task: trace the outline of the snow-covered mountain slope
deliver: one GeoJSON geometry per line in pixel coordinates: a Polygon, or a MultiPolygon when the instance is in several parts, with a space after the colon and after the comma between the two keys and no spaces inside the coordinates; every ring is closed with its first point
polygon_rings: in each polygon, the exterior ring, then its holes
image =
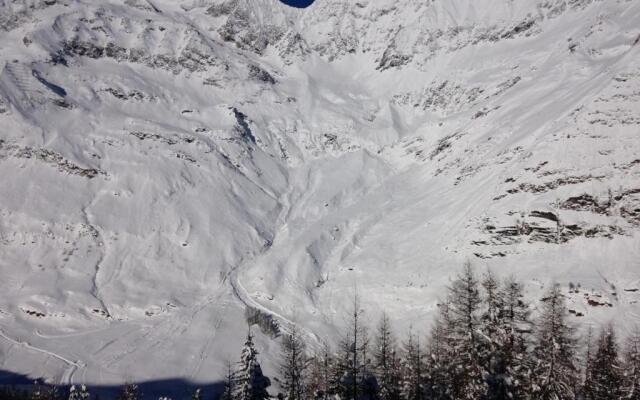
{"type": "Polygon", "coordinates": [[[487,268],[523,280],[532,301],[554,280],[565,287],[576,322],[617,320],[623,330],[640,321],[640,3],[633,0],[430,0],[319,0],[307,10],[290,9],[275,0],[0,0],[0,369],[47,378],[55,382],[113,383],[178,377],[202,383],[219,378],[225,358],[235,358],[249,319],[261,327],[260,345],[270,374],[277,344],[269,335],[300,324],[311,342],[337,330],[356,290],[374,321],[380,309],[388,310],[401,329],[410,325],[426,330],[450,276],[469,258],[480,273],[487,268]]]}

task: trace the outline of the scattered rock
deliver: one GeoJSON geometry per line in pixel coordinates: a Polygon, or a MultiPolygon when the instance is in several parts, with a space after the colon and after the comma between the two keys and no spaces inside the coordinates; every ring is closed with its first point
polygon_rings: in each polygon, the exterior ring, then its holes
{"type": "Polygon", "coordinates": [[[168,145],[174,145],[178,143],[178,141],[172,138],[165,137],[158,134],[138,131],[128,132],[132,135],[136,137],[140,140],[152,140],[159,141],[168,145]]]}
{"type": "Polygon", "coordinates": [[[249,65],[249,78],[262,82],[270,84],[275,84],[276,82],[275,78],[264,69],[256,65],[251,64],[253,65],[249,65]]]}
{"type": "Polygon", "coordinates": [[[507,193],[512,194],[521,192],[542,193],[555,189],[561,186],[578,184],[594,180],[601,180],[605,178],[605,176],[582,175],[583,176],[570,176],[558,178],[554,180],[540,184],[522,183],[517,187],[507,190],[507,193]]]}
{"type": "Polygon", "coordinates": [[[22,147],[16,145],[12,145],[0,140],[0,160],[3,153],[11,157],[27,159],[34,159],[48,164],[57,166],[59,171],[91,179],[99,175],[107,175],[105,172],[96,168],[83,168],[66,159],[58,153],[52,150],[41,148],[33,148],[28,146],[22,147]]]}
{"type": "Polygon", "coordinates": [[[39,318],[43,318],[47,316],[46,314],[38,311],[27,309],[21,308],[21,311],[31,316],[33,316],[39,318]]]}
{"type": "Polygon", "coordinates": [[[533,210],[535,211],[531,211],[530,216],[536,218],[541,218],[549,220],[555,222],[559,222],[559,218],[558,217],[555,213],[547,211],[541,211],[533,210]]]}
{"type": "Polygon", "coordinates": [[[129,100],[131,99],[140,101],[145,99],[145,95],[141,92],[137,90],[132,90],[126,93],[120,89],[114,88],[107,88],[101,91],[108,93],[117,98],[121,100],[129,100]]]}

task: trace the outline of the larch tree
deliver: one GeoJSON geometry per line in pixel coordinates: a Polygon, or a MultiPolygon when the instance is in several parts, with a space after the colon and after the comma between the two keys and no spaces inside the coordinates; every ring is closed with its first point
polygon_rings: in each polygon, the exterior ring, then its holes
{"type": "Polygon", "coordinates": [[[307,397],[311,399],[322,400],[328,400],[334,392],[334,375],[333,370],[334,364],[334,360],[331,353],[331,349],[327,342],[323,341],[319,350],[315,352],[314,356],[311,360],[307,377],[307,397]]]}
{"type": "Polygon", "coordinates": [[[69,395],[68,400],[80,400],[79,391],[76,387],[75,385],[72,385],[69,390],[69,395]]]}
{"type": "Polygon", "coordinates": [[[594,357],[593,342],[593,327],[590,325],[588,328],[587,335],[584,341],[586,348],[583,360],[583,368],[582,385],[580,391],[580,396],[585,399],[590,399],[593,397],[593,393],[591,393],[592,388],[593,388],[591,384],[592,380],[592,371],[593,373],[592,362],[594,357]]]}
{"type": "Polygon", "coordinates": [[[391,328],[391,324],[387,314],[383,313],[377,328],[374,344],[373,357],[374,363],[374,367],[379,387],[379,398],[382,400],[399,400],[400,396],[400,363],[398,359],[396,338],[391,328]]]}
{"type": "Polygon", "coordinates": [[[236,376],[231,360],[226,360],[226,366],[224,384],[224,390],[219,400],[233,400],[236,392],[236,376]]]}
{"type": "Polygon", "coordinates": [[[565,303],[564,297],[558,285],[553,285],[542,302],[542,312],[536,322],[538,327],[535,338],[534,359],[535,378],[532,392],[534,399],[545,400],[556,400],[573,399],[576,395],[576,389],[579,383],[576,356],[576,345],[575,330],[567,321],[568,312],[565,303]]]}
{"type": "Polygon", "coordinates": [[[481,317],[481,329],[483,334],[479,344],[479,351],[480,361],[486,373],[487,391],[485,398],[489,400],[507,398],[507,370],[505,349],[506,331],[503,319],[504,298],[498,280],[489,269],[484,275],[481,284],[484,290],[484,305],[481,317]]]}
{"type": "Polygon", "coordinates": [[[526,398],[526,394],[531,391],[532,363],[529,347],[529,339],[532,329],[529,306],[524,300],[522,285],[510,276],[496,293],[490,296],[487,287],[492,285],[486,280],[482,283],[487,293],[487,299],[489,312],[485,317],[485,329],[487,340],[491,343],[490,347],[491,355],[486,359],[490,361],[487,366],[489,373],[486,399],[520,398],[526,398]],[[490,306],[493,301],[494,307],[490,306]]]}
{"type": "Polygon", "coordinates": [[[419,338],[410,331],[406,341],[403,345],[403,367],[402,371],[403,375],[401,394],[402,399],[409,400],[420,400],[425,399],[424,380],[425,367],[424,366],[424,356],[420,345],[419,338]]]}
{"type": "Polygon", "coordinates": [[[284,335],[281,344],[281,356],[280,367],[281,385],[285,392],[285,395],[288,400],[302,400],[306,398],[305,376],[309,362],[306,352],[306,347],[304,342],[297,327],[294,326],[289,334],[284,335]]]}
{"type": "Polygon", "coordinates": [[[449,306],[446,302],[439,305],[439,314],[431,331],[430,338],[426,349],[425,366],[425,390],[426,398],[433,400],[447,400],[451,398],[452,394],[452,367],[453,363],[452,348],[452,335],[451,330],[453,325],[450,319],[449,306]]]}
{"type": "Polygon", "coordinates": [[[597,348],[590,363],[591,375],[589,380],[586,384],[588,396],[587,400],[617,400],[622,398],[623,374],[623,368],[622,363],[619,357],[618,344],[613,326],[609,325],[602,330],[598,339],[597,348]]]}
{"type": "Polygon", "coordinates": [[[40,381],[35,381],[33,388],[29,396],[30,400],[58,400],[60,397],[56,386],[50,385],[45,384],[40,381]]]}
{"type": "Polygon", "coordinates": [[[341,398],[346,399],[358,400],[363,397],[364,380],[367,369],[366,362],[367,364],[366,355],[369,342],[368,335],[363,316],[364,312],[360,305],[359,297],[355,295],[347,327],[348,330],[340,342],[339,353],[337,356],[335,373],[337,374],[337,393],[341,398]]]}
{"type": "Polygon", "coordinates": [[[142,394],[137,384],[131,383],[127,383],[120,389],[119,393],[115,400],[138,400],[142,399],[142,394]]]}
{"type": "Polygon", "coordinates": [[[470,262],[466,262],[462,271],[452,283],[449,289],[448,308],[449,308],[451,328],[450,329],[452,349],[452,390],[455,398],[462,400],[476,400],[482,397],[486,391],[486,385],[479,350],[481,343],[481,325],[480,316],[482,300],[480,296],[478,280],[473,272],[470,262]]]}
{"type": "Polygon", "coordinates": [[[625,350],[624,371],[624,380],[622,390],[622,399],[631,400],[640,400],[640,329],[636,328],[626,340],[625,350]]]}
{"type": "Polygon", "coordinates": [[[201,391],[202,390],[198,388],[192,393],[191,398],[191,400],[202,400],[203,398],[201,391]]]}
{"type": "Polygon", "coordinates": [[[89,400],[90,396],[89,392],[87,388],[84,384],[83,384],[78,387],[74,385],[73,384],[70,388],[69,400],[89,400]]]}

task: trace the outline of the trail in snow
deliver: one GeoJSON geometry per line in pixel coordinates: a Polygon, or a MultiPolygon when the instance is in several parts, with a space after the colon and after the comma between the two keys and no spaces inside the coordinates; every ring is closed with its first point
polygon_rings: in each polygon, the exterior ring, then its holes
{"type": "Polygon", "coordinates": [[[73,361],[61,355],[54,352],[31,345],[29,342],[17,340],[7,336],[2,328],[0,328],[0,336],[14,345],[52,357],[67,364],[68,366],[58,383],[64,385],[68,385],[73,384],[73,377],[77,369],[82,369],[86,368],[86,364],[81,361],[73,361]]]}
{"type": "Polygon", "coordinates": [[[82,208],[83,217],[88,225],[96,232],[97,236],[95,239],[96,248],[99,253],[99,257],[95,265],[95,271],[93,275],[91,293],[100,304],[102,308],[107,314],[107,317],[111,315],[108,305],[104,300],[101,294],[101,289],[98,280],[101,273],[101,267],[107,253],[106,242],[101,231],[101,228],[92,222],[88,212],[90,205],[82,208]]]}

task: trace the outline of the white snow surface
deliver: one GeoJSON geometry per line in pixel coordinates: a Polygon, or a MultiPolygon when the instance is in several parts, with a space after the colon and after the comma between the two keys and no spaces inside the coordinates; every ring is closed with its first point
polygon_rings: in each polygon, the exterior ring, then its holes
{"type": "Polygon", "coordinates": [[[272,0],[0,0],[0,369],[60,383],[106,384],[174,378],[204,383],[221,379],[225,359],[237,360],[250,315],[258,315],[263,322],[255,328],[267,375],[274,373],[278,346],[268,327],[285,332],[295,323],[303,329],[311,345],[339,331],[354,294],[358,293],[372,325],[385,309],[402,332],[411,325],[426,334],[448,283],[466,259],[481,274],[488,268],[502,276],[513,275],[524,283],[533,307],[553,281],[563,285],[574,321],[583,325],[614,320],[624,333],[640,320],[640,4],[637,0],[321,0],[301,11],[272,0]]]}

